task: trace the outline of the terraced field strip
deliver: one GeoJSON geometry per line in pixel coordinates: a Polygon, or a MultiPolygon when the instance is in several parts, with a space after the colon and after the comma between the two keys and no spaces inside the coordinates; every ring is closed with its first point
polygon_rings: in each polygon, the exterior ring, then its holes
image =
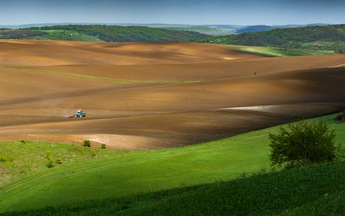
{"type": "Polygon", "coordinates": [[[110,82],[122,83],[131,84],[188,84],[200,82],[201,81],[147,81],[135,80],[115,79],[88,75],[84,75],[71,73],[55,71],[38,69],[24,68],[9,68],[5,67],[7,68],[0,68],[0,70],[10,70],[25,71],[30,72],[45,73],[58,75],[65,76],[75,77],[94,80],[110,82]]]}

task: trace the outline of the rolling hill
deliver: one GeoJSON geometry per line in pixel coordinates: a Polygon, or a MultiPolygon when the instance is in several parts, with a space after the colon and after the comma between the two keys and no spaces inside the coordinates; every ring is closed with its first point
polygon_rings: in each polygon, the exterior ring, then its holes
{"type": "Polygon", "coordinates": [[[274,27],[273,26],[261,25],[256,25],[254,26],[250,26],[242,28],[238,30],[237,31],[236,33],[240,34],[244,33],[255,32],[259,32],[266,31],[274,29],[274,27]]]}
{"type": "MultiPolygon", "coordinates": [[[[153,150],[149,151],[119,151],[88,148],[63,144],[26,142],[0,143],[0,165],[4,165],[8,175],[12,175],[17,178],[0,189],[0,215],[46,215],[113,215],[151,215],[153,211],[157,215],[195,215],[224,215],[228,213],[243,215],[306,215],[301,213],[306,212],[310,215],[331,214],[339,215],[344,209],[344,161],[280,172],[267,173],[269,168],[268,164],[269,144],[268,134],[280,127],[274,127],[204,144],[179,148],[153,150]],[[50,168],[45,167],[48,159],[61,161],[50,168]],[[24,212],[14,212],[19,210],[29,210],[24,212]]],[[[335,120],[336,114],[309,120],[310,121],[326,121],[330,127],[336,131],[336,142],[343,143],[345,136],[345,124],[335,120]]],[[[344,157],[344,148],[337,154],[344,157]]]]}
{"type": "Polygon", "coordinates": [[[191,43],[92,43],[88,42],[4,40],[0,42],[1,54],[5,57],[0,59],[0,77],[2,83],[0,125],[0,140],[5,141],[27,140],[46,141],[80,144],[86,139],[93,140],[99,144],[104,143],[113,148],[128,149],[140,149],[183,146],[221,138],[281,123],[304,116],[326,113],[337,110],[344,105],[343,85],[344,81],[343,70],[344,58],[341,54],[330,55],[280,58],[272,58],[237,52],[228,50],[228,46],[191,43]],[[77,109],[82,109],[89,115],[85,120],[68,119],[77,109]],[[262,106],[263,112],[251,110],[251,106],[262,106]]]}
{"type": "Polygon", "coordinates": [[[204,39],[199,40],[200,42],[220,44],[228,44],[239,45],[256,46],[277,47],[287,49],[299,49],[322,50],[331,50],[341,52],[345,50],[345,25],[332,25],[328,26],[313,26],[293,28],[281,29],[275,29],[267,31],[251,33],[246,33],[234,35],[222,36],[215,37],[204,39]]]}
{"type": "Polygon", "coordinates": [[[299,26],[295,27],[289,25],[285,26],[267,26],[263,25],[253,26],[239,26],[223,25],[198,26],[178,25],[148,24],[148,26],[136,26],[130,25],[126,26],[92,25],[55,25],[20,28],[4,28],[0,29],[0,39],[53,40],[82,41],[97,42],[170,42],[191,41],[207,43],[255,46],[274,47],[286,49],[327,50],[342,52],[345,50],[345,25],[322,25],[318,26],[314,25],[303,27],[299,26]]]}
{"type": "MultiPolygon", "coordinates": [[[[112,198],[116,199],[128,195],[188,186],[232,180],[244,172],[252,173],[268,166],[267,132],[256,130],[300,119],[345,110],[344,76],[345,66],[344,56],[340,54],[273,58],[228,50],[230,46],[198,43],[103,43],[60,41],[17,40],[0,40],[0,80],[1,86],[0,99],[0,182],[0,213],[44,207],[95,199],[112,198]],[[87,118],[69,118],[79,108],[87,112],[87,118]],[[245,133],[252,132],[245,135],[199,145],[193,145],[245,133]],[[80,146],[86,139],[91,141],[93,149],[80,146]],[[53,168],[47,168],[46,161],[56,164],[53,168]],[[102,144],[106,144],[107,149],[100,149],[102,144]]],[[[309,199],[305,192],[301,201],[318,202],[317,198],[326,193],[336,200],[337,193],[332,188],[316,192],[314,201],[309,199]]],[[[344,140],[344,124],[336,123],[333,116],[325,119],[337,129],[339,142],[344,140]]],[[[120,212],[129,209],[130,213],[133,201],[120,201],[120,212]]],[[[334,179],[342,179],[341,173],[330,181],[331,186],[339,184],[334,179]]],[[[340,170],[342,163],[329,171],[340,170]]],[[[157,193],[156,200],[161,200],[161,193],[157,193]]],[[[224,188],[219,184],[215,184],[214,188],[224,188]]],[[[249,202],[266,203],[254,199],[249,202]]],[[[201,189],[201,194],[210,190],[201,189]]],[[[307,184],[303,189],[313,187],[307,184]]],[[[144,196],[143,200],[150,200],[144,196]]]]}
{"type": "Polygon", "coordinates": [[[0,29],[0,39],[20,39],[51,40],[87,41],[100,42],[174,42],[199,39],[200,38],[205,38],[207,35],[189,31],[182,31],[163,29],[146,27],[144,26],[117,26],[95,25],[59,25],[61,26],[56,26],[34,27],[18,29],[0,29]]]}

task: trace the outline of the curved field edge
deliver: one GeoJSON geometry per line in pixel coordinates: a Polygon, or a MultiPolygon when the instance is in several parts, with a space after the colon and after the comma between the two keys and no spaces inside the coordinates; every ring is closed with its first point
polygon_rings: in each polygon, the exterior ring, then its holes
{"type": "Polygon", "coordinates": [[[63,72],[47,70],[38,69],[22,68],[4,67],[6,68],[0,68],[0,70],[14,70],[26,72],[30,72],[45,73],[58,75],[63,76],[75,77],[79,78],[95,80],[101,81],[112,82],[120,83],[135,84],[187,84],[199,82],[201,81],[163,81],[165,80],[159,81],[147,81],[133,80],[115,79],[103,77],[87,75],[76,74],[72,73],[63,72]]]}
{"type": "MultiPolygon", "coordinates": [[[[41,208],[49,206],[57,206],[65,203],[78,202],[96,199],[116,198],[132,194],[143,193],[168,189],[211,183],[218,181],[226,181],[238,178],[242,173],[253,173],[263,169],[269,169],[269,146],[268,133],[278,129],[274,127],[237,136],[230,138],[198,145],[179,148],[145,151],[119,152],[118,155],[110,154],[104,157],[96,157],[87,161],[45,170],[33,175],[28,175],[7,185],[0,189],[0,212],[41,208]]],[[[336,129],[337,143],[345,141],[345,123],[336,123],[335,114],[311,120],[326,120],[332,128],[336,129]]]]}

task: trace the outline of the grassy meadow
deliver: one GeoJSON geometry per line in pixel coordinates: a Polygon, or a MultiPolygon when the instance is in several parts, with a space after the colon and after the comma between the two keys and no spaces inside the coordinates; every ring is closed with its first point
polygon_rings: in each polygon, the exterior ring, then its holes
{"type": "Polygon", "coordinates": [[[246,46],[234,45],[230,45],[229,44],[228,49],[241,52],[248,53],[265,56],[272,57],[280,57],[299,56],[320,55],[331,54],[335,52],[331,50],[315,50],[295,49],[286,49],[273,47],[255,46],[246,46]]]}
{"type": "MultiPolygon", "coordinates": [[[[191,201],[195,195],[204,202],[211,202],[202,208],[213,208],[212,200],[225,199],[221,211],[229,205],[232,196],[227,197],[225,192],[218,197],[217,193],[224,190],[238,190],[237,187],[245,187],[234,193],[240,197],[240,192],[253,189],[246,189],[246,184],[258,184],[249,181],[263,181],[261,188],[269,192],[270,178],[284,178],[284,174],[274,174],[268,176],[254,177],[244,179],[240,178],[254,173],[270,170],[268,132],[274,132],[278,127],[274,127],[204,144],[179,148],[141,151],[120,151],[104,149],[95,149],[71,145],[22,141],[11,143],[0,143],[0,179],[1,183],[0,192],[0,213],[13,211],[35,209],[63,205],[67,203],[74,204],[63,208],[64,210],[84,205],[88,200],[100,200],[91,203],[99,206],[103,203],[107,203],[108,208],[121,208],[116,210],[122,212],[123,202],[136,203],[134,208],[128,209],[128,215],[139,214],[150,209],[154,210],[159,206],[164,206],[160,209],[169,211],[175,205],[182,205],[182,208],[190,208],[183,205],[185,199],[192,205],[202,205],[191,201]],[[166,192],[150,193],[174,188],[181,188],[166,192]],[[119,203],[111,207],[109,203],[119,203]],[[204,186],[195,185],[212,184],[204,186]],[[215,195],[214,190],[218,191],[215,195]]],[[[315,121],[322,120],[328,122],[331,128],[336,130],[336,143],[342,143],[345,139],[345,124],[336,122],[335,115],[331,115],[310,120],[315,121]]],[[[258,194],[250,195],[248,191],[248,198],[243,195],[236,202],[238,206],[231,207],[241,209],[248,199],[252,199],[256,202],[261,202],[258,194]]],[[[339,185],[339,191],[335,194],[329,194],[337,198],[344,199],[344,191],[339,185]]],[[[310,185],[303,189],[303,184],[294,186],[308,191],[308,187],[312,187],[318,197],[322,192],[310,185]]],[[[339,165],[328,165],[336,169],[343,169],[343,164],[339,165]]],[[[319,202],[334,202],[326,197],[319,202]]],[[[88,206],[94,211],[96,207],[88,202],[88,206]]],[[[196,206],[191,206],[190,211],[197,211],[196,206]]],[[[337,187],[338,182],[333,182],[333,187],[337,187]]],[[[327,171],[327,166],[319,168],[327,171]]],[[[291,174],[293,179],[298,174],[291,174]]],[[[281,180],[275,179],[277,185],[281,180]]],[[[307,201],[306,206],[312,207],[307,201]]],[[[187,211],[182,214],[190,215],[187,211]]],[[[307,171],[312,175],[314,171],[307,171]]],[[[270,199],[264,195],[263,199],[270,199]]]]}
{"type": "Polygon", "coordinates": [[[324,164],[296,169],[287,171],[266,173],[258,173],[248,177],[242,177],[234,180],[174,189],[142,194],[132,195],[116,198],[96,200],[81,202],[55,207],[51,207],[42,209],[8,213],[2,214],[7,216],[18,215],[124,215],[283,215],[309,215],[313,216],[324,215],[343,215],[345,208],[345,164],[344,161],[324,164]]]}

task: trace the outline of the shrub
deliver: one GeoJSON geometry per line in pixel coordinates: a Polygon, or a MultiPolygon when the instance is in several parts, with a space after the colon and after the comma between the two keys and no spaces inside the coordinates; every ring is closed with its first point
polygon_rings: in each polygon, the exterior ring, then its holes
{"type": "Polygon", "coordinates": [[[91,143],[90,140],[84,140],[83,145],[85,147],[91,147],[91,143]]]}
{"type": "Polygon", "coordinates": [[[272,166],[285,166],[286,169],[290,168],[307,165],[315,163],[320,163],[334,160],[336,156],[335,154],[336,148],[334,144],[335,140],[335,130],[330,130],[325,122],[310,123],[304,122],[294,124],[289,124],[287,128],[281,127],[277,134],[269,133],[271,151],[270,158],[272,166]]]}
{"type": "Polygon", "coordinates": [[[51,168],[55,166],[54,160],[53,159],[50,153],[47,153],[46,158],[47,160],[46,167],[51,168]]]}
{"type": "Polygon", "coordinates": [[[7,162],[7,159],[5,158],[6,157],[0,154],[0,162],[7,162]]]}
{"type": "Polygon", "coordinates": [[[62,160],[63,159],[59,158],[56,160],[56,164],[62,164],[62,160]]]}
{"type": "Polygon", "coordinates": [[[6,154],[2,154],[0,151],[0,162],[5,162],[3,163],[8,162],[12,162],[16,159],[6,154]]]}
{"type": "Polygon", "coordinates": [[[106,149],[106,144],[101,144],[101,148],[103,149],[106,149]]]}
{"type": "Polygon", "coordinates": [[[91,149],[90,153],[91,151],[91,156],[94,157],[96,156],[96,150],[95,149],[91,149]]]}
{"type": "Polygon", "coordinates": [[[50,160],[48,160],[47,164],[46,162],[46,167],[51,168],[53,168],[55,166],[54,161],[50,160]]]}
{"type": "Polygon", "coordinates": [[[336,117],[336,120],[341,121],[345,121],[345,112],[341,114],[336,117]]]}

